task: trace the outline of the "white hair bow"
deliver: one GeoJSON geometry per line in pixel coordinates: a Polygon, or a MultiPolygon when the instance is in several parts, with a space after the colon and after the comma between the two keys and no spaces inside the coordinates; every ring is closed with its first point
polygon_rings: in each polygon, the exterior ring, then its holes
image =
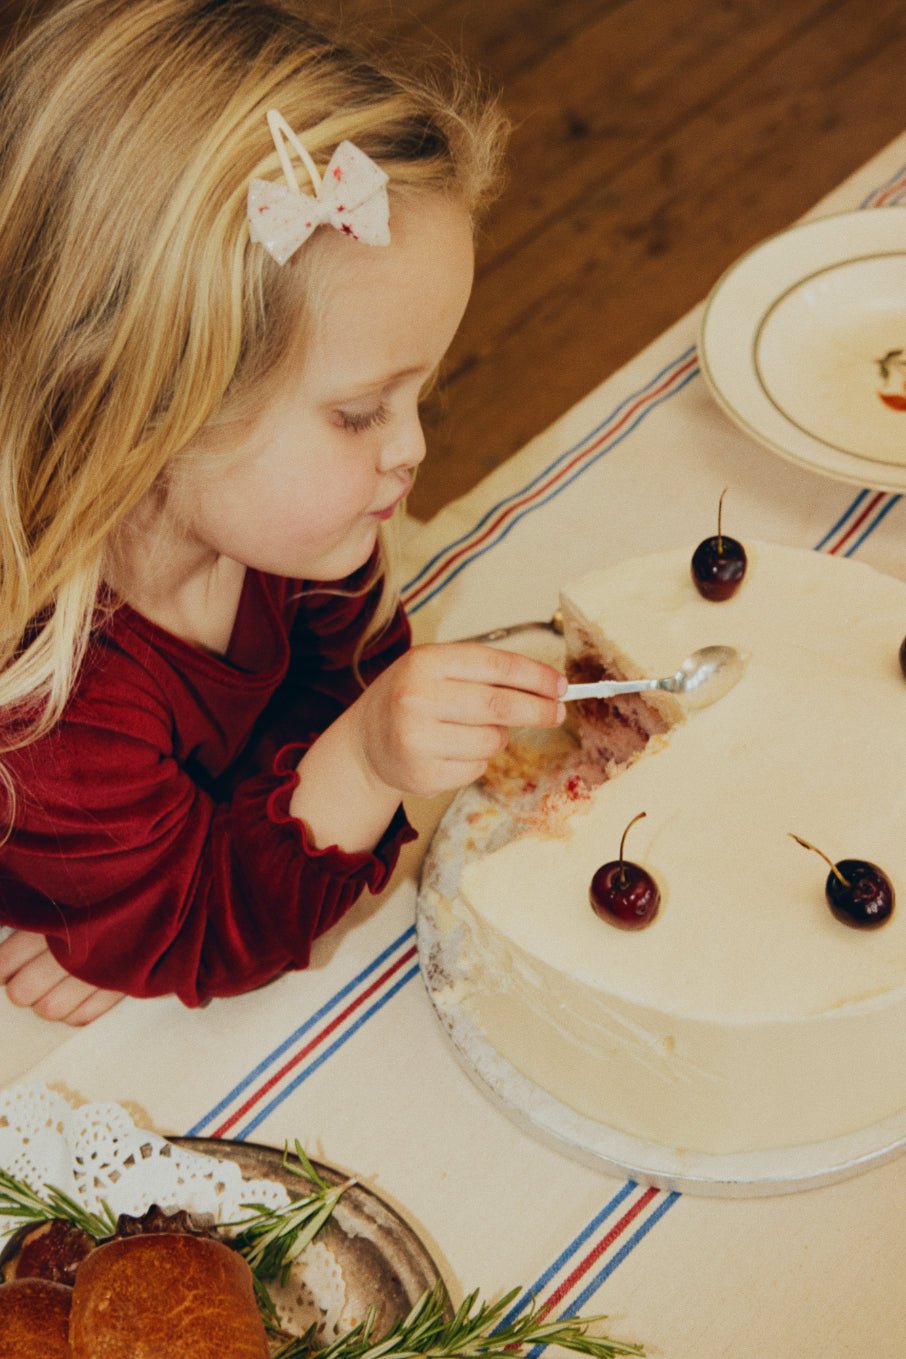
{"type": "Polygon", "coordinates": [[[345,139],[336,147],[322,179],[311,157],[279,112],[270,109],[267,120],[287,183],[251,179],[248,191],[248,221],[252,240],[262,245],[279,264],[285,263],[319,226],[327,224],[370,246],[390,244],[388,198],[386,188],[388,177],[380,167],[355,145],[345,139]],[[315,190],[314,196],[299,189],[284,139],[292,145],[306,169],[315,190]]]}

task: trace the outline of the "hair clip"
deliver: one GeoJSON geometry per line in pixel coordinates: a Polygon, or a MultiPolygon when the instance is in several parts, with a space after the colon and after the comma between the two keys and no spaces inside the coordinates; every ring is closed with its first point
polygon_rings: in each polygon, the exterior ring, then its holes
{"type": "Polygon", "coordinates": [[[375,162],[351,142],[344,140],[337,146],[322,178],[311,157],[280,113],[274,108],[267,113],[267,120],[287,183],[252,179],[249,184],[247,205],[250,234],[253,241],[262,245],[279,264],[284,264],[320,225],[329,225],[368,245],[390,245],[389,204],[386,186],[389,177],[375,162]],[[308,173],[315,191],[314,196],[299,188],[285,142],[292,146],[308,173]]]}

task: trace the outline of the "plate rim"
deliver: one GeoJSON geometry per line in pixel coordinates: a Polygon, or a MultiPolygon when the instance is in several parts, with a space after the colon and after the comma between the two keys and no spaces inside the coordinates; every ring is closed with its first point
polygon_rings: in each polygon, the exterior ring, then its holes
{"type": "Polygon", "coordinates": [[[764,399],[794,437],[783,443],[778,436],[764,429],[725,392],[720,375],[724,354],[715,357],[712,339],[715,319],[730,287],[746,276],[760,258],[774,252],[793,236],[829,236],[831,247],[847,227],[868,233],[866,248],[844,247],[842,239],[830,255],[788,281],[767,299],[751,327],[747,318],[739,333],[744,352],[741,366],[751,373],[755,387],[760,390],[759,378],[752,362],[755,337],[767,311],[778,301],[779,297],[816,272],[875,254],[906,254],[906,205],[889,205],[878,209],[864,208],[804,219],[755,243],[726,268],[706,296],[698,329],[697,348],[701,373],[712,396],[727,416],[757,443],[799,467],[849,483],[892,492],[906,492],[906,463],[902,466],[835,447],[799,427],[764,394],[764,399]],[[879,230],[885,239],[879,242],[876,237],[879,230]]]}

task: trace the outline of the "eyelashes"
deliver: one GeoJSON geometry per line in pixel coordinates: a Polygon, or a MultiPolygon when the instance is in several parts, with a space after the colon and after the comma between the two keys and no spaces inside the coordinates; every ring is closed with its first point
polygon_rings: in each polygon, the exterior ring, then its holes
{"type": "Polygon", "coordinates": [[[374,410],[364,413],[337,412],[341,426],[345,431],[353,433],[360,433],[385,424],[390,418],[389,411],[383,403],[374,410]]]}

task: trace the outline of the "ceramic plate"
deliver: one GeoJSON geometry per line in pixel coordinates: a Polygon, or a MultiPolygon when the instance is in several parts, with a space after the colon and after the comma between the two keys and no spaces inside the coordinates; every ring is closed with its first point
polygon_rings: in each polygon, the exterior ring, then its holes
{"type": "Polygon", "coordinates": [[[746,254],[721,277],[708,298],[702,322],[699,347],[703,374],[717,401],[747,433],[792,462],[845,481],[891,491],[906,491],[906,208],[887,208],[853,212],[805,222],[767,240],[746,254]]]}

